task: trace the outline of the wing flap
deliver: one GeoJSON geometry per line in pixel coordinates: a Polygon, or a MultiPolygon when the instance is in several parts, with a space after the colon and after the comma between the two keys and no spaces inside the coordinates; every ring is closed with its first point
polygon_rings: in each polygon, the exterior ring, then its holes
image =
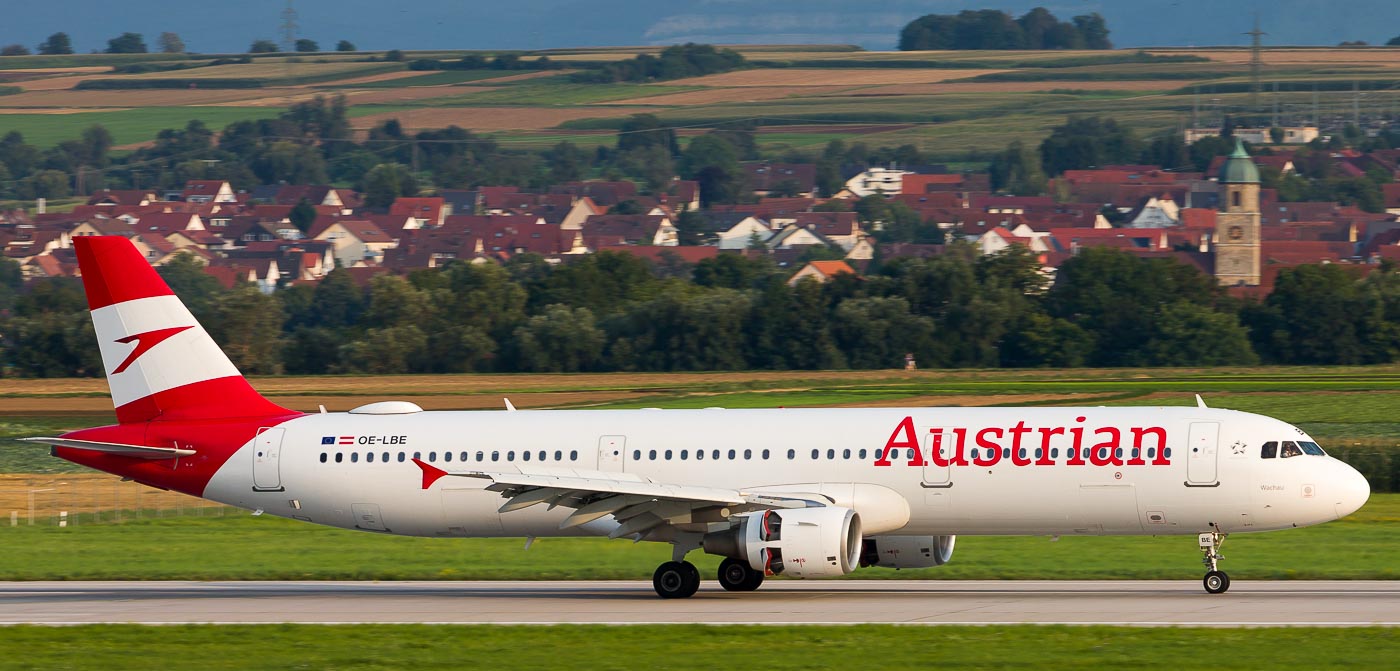
{"type": "Polygon", "coordinates": [[[189,449],[156,447],[48,437],[19,438],[20,441],[51,445],[51,446],[93,451],[141,459],[168,459],[177,457],[194,455],[197,451],[189,449]]]}

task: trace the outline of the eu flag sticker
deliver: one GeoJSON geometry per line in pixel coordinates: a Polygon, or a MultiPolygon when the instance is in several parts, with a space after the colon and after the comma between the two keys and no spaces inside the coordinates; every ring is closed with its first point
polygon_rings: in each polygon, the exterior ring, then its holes
{"type": "Polygon", "coordinates": [[[335,436],[327,436],[322,438],[321,445],[331,445],[335,444],[335,436]]]}

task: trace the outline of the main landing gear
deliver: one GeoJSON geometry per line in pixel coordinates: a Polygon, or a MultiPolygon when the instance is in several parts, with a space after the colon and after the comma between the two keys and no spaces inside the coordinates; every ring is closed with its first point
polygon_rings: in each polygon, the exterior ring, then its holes
{"type": "Polygon", "coordinates": [[[662,564],[656,569],[653,578],[653,585],[656,592],[660,597],[668,599],[675,598],[687,598],[693,595],[698,589],[701,579],[698,569],[691,563],[684,561],[670,561],[662,564]]]}
{"type": "MultiPolygon", "coordinates": [[[[691,563],[682,560],[663,563],[656,570],[653,577],[653,586],[659,596],[666,599],[687,598],[695,594],[698,589],[701,579],[698,569],[691,563]]],[[[744,592],[757,590],[764,580],[764,573],[753,569],[745,562],[727,558],[720,565],[717,576],[720,585],[727,591],[744,592]]]]}
{"type": "Polygon", "coordinates": [[[725,558],[718,569],[718,581],[723,588],[728,591],[742,592],[753,591],[759,588],[764,580],[764,572],[752,569],[747,563],[731,558],[725,558]]]}
{"type": "Polygon", "coordinates": [[[1211,594],[1218,594],[1226,592],[1230,586],[1230,578],[1225,572],[1218,570],[1218,561],[1224,558],[1219,552],[1227,534],[1220,532],[1219,526],[1213,524],[1215,531],[1198,534],[1198,544],[1204,555],[1202,560],[1203,564],[1208,570],[1203,579],[1204,589],[1211,594]]]}

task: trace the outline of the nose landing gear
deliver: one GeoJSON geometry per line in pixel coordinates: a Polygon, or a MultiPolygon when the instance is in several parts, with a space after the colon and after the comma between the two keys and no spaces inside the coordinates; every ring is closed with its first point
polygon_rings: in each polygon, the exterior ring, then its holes
{"type": "Polygon", "coordinates": [[[1221,532],[1218,525],[1212,524],[1214,531],[1198,534],[1198,544],[1204,555],[1202,560],[1203,564],[1208,570],[1203,579],[1204,589],[1211,594],[1218,594],[1226,592],[1230,585],[1230,578],[1225,572],[1218,570],[1218,561],[1224,558],[1219,553],[1227,534],[1221,532]]]}

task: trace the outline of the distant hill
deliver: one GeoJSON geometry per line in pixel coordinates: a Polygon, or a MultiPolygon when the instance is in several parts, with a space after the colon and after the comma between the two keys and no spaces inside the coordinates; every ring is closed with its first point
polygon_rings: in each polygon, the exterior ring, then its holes
{"type": "MultiPolygon", "coordinates": [[[[893,49],[901,26],[921,15],[988,7],[1018,14],[1042,4],[1061,17],[1096,11],[1105,16],[1118,47],[1229,45],[1247,45],[1253,10],[1259,10],[1267,44],[1334,45],[1347,39],[1380,44],[1400,33],[1400,4],[1392,0],[1356,0],[1326,4],[1311,0],[1223,2],[1216,0],[1134,0],[1130,2],[1090,1],[1070,4],[1015,0],[973,3],[951,0],[888,0],[874,5],[838,0],[768,0],[760,4],[735,0],[517,0],[507,3],[463,2],[459,0],[410,0],[388,4],[370,0],[296,0],[302,34],[327,45],[346,38],[365,49],[470,48],[496,49],[681,43],[687,41],[718,43],[849,43],[873,49],[893,49]]],[[[114,15],[109,0],[58,0],[29,4],[0,21],[0,44],[20,43],[32,47],[53,31],[69,32],[78,51],[104,48],[107,39],[125,30],[144,33],[151,44],[162,30],[179,33],[191,50],[206,52],[242,51],[255,39],[277,39],[282,0],[250,0],[239,3],[200,3],[196,12],[184,0],[130,0],[114,15]]]]}

